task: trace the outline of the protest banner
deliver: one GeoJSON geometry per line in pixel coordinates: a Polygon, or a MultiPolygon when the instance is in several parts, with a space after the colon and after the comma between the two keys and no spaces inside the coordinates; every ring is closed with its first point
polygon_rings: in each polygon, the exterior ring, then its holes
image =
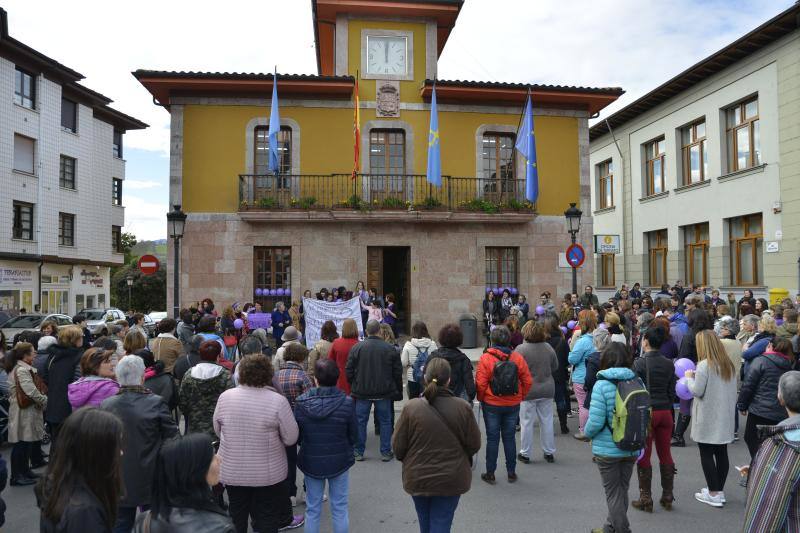
{"type": "Polygon", "coordinates": [[[305,343],[310,350],[319,339],[321,328],[325,321],[332,320],[336,325],[337,330],[341,336],[342,326],[345,319],[350,318],[355,319],[360,335],[363,336],[359,298],[353,298],[347,301],[341,302],[327,302],[315,299],[303,298],[303,304],[306,324],[305,335],[305,343]]]}

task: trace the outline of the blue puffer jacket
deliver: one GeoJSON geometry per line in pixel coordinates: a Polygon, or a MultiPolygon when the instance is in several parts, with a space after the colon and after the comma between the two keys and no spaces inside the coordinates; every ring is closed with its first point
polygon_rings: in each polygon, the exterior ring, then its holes
{"type": "Polygon", "coordinates": [[[298,441],[299,449],[297,459],[297,465],[304,474],[312,478],[323,479],[333,478],[347,471],[354,463],[353,447],[357,439],[357,428],[354,401],[342,391],[335,387],[318,387],[308,391],[297,398],[294,413],[300,432],[298,441]]]}
{"type": "Polygon", "coordinates": [[[590,332],[581,335],[575,343],[568,357],[568,362],[573,365],[572,378],[573,383],[584,384],[586,372],[586,359],[595,352],[593,341],[593,336],[590,332]]]}
{"type": "Polygon", "coordinates": [[[612,438],[611,429],[612,416],[615,410],[616,385],[614,381],[628,380],[635,377],[634,371],[627,368],[613,367],[599,372],[593,388],[589,412],[589,417],[583,433],[592,440],[592,451],[595,456],[616,457],[638,456],[638,451],[631,452],[622,450],[616,446],[612,438]]]}
{"type": "Polygon", "coordinates": [[[762,332],[757,335],[756,339],[751,343],[750,347],[742,352],[742,358],[744,361],[744,375],[746,376],[749,371],[751,363],[755,358],[765,353],[768,344],[773,340],[774,336],[773,334],[765,333],[762,332]]]}

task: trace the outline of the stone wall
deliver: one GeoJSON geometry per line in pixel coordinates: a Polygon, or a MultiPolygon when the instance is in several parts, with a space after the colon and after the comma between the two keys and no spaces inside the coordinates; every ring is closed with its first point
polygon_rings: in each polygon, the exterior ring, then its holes
{"type": "MultiPolygon", "coordinates": [[[[550,290],[556,299],[571,289],[571,270],[558,267],[558,255],[570,243],[563,217],[537,217],[534,221],[523,224],[504,224],[500,214],[496,223],[385,223],[345,222],[327,223],[307,222],[275,223],[241,221],[237,215],[209,214],[192,214],[187,222],[182,247],[181,276],[182,306],[209,296],[220,306],[253,300],[253,248],[261,246],[290,246],[292,250],[292,293],[299,296],[303,290],[342,285],[352,289],[358,279],[366,279],[368,246],[406,246],[410,248],[411,320],[425,320],[432,333],[449,321],[457,320],[460,314],[467,312],[479,315],[485,288],[485,246],[511,246],[519,248],[519,288],[534,306],[541,291],[550,290]]],[[[578,285],[593,279],[593,265],[588,260],[579,272],[578,285]]],[[[590,218],[581,230],[583,239],[592,234],[590,218]]],[[[170,295],[172,279],[169,275],[170,295]]],[[[172,254],[170,242],[170,266],[172,254]]]]}

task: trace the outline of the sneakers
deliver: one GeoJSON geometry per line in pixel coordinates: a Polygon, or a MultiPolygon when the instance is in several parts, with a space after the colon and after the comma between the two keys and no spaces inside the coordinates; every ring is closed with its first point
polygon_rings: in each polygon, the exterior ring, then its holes
{"type": "Polygon", "coordinates": [[[354,452],[354,457],[355,461],[359,461],[360,462],[364,461],[364,457],[363,453],[360,453],[356,452],[355,454],[354,452]]]}
{"type": "Polygon", "coordinates": [[[554,463],[554,456],[551,454],[544,454],[544,458],[546,462],[550,463],[554,463]]]}
{"type": "Polygon", "coordinates": [[[382,454],[381,461],[383,462],[387,462],[391,461],[394,458],[394,454],[391,452],[390,452],[386,454],[382,454]]]}
{"type": "Polygon", "coordinates": [[[702,488],[701,492],[693,494],[698,502],[704,503],[710,506],[719,508],[723,507],[724,503],[721,493],[715,496],[711,495],[707,488],[702,488]]]}
{"type": "Polygon", "coordinates": [[[580,432],[577,433],[572,436],[577,440],[585,442],[589,442],[590,440],[584,433],[580,432]]]}
{"type": "Polygon", "coordinates": [[[521,453],[518,453],[517,458],[519,461],[525,464],[529,464],[531,463],[531,459],[521,453]]]}
{"type": "Polygon", "coordinates": [[[481,479],[487,483],[491,485],[495,485],[496,481],[494,473],[485,473],[481,474],[481,479]]]}
{"type": "Polygon", "coordinates": [[[19,477],[17,478],[12,478],[10,482],[10,486],[26,486],[36,484],[37,480],[32,478],[24,477],[19,477]]]}
{"type": "Polygon", "coordinates": [[[282,531],[296,529],[303,526],[305,522],[305,518],[304,515],[294,515],[292,522],[285,526],[279,529],[279,531],[282,531]]]}

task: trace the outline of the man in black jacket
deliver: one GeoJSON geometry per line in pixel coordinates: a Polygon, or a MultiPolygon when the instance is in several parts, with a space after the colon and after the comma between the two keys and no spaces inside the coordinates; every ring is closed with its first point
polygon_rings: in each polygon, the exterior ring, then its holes
{"type": "Polygon", "coordinates": [[[374,320],[369,320],[366,326],[367,338],[354,346],[350,351],[345,370],[347,379],[351,386],[351,395],[354,399],[358,424],[358,441],[354,448],[355,457],[359,462],[364,459],[367,423],[373,403],[380,427],[380,450],[384,463],[394,458],[391,449],[392,425],[392,398],[402,390],[402,365],[399,356],[394,348],[380,337],[380,324],[374,320]]]}
{"type": "Polygon", "coordinates": [[[141,357],[133,355],[122,357],[115,369],[120,389],[117,394],[103,401],[100,407],[115,414],[122,420],[124,427],[124,444],[122,461],[124,488],[124,496],[120,502],[114,531],[131,531],[134,524],[137,506],[150,506],[157,457],[163,441],[179,436],[178,429],[170,414],[167,406],[158,395],[154,394],[143,386],[145,367],[141,357]]]}

